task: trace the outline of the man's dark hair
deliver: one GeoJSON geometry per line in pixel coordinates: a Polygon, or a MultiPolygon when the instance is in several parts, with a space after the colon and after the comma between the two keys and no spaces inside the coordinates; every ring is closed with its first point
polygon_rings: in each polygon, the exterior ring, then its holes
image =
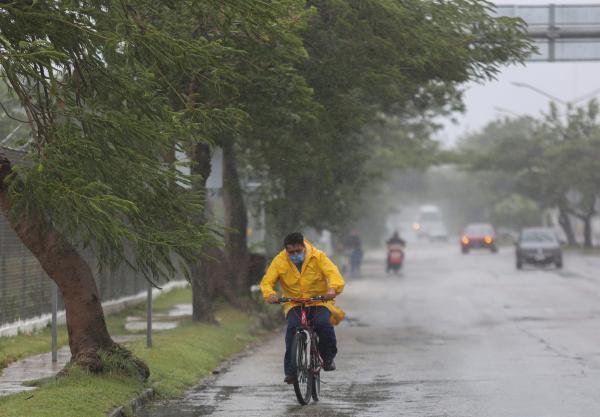
{"type": "Polygon", "coordinates": [[[289,245],[304,244],[304,239],[303,235],[299,232],[294,232],[287,235],[284,240],[284,247],[286,247],[289,245]]]}

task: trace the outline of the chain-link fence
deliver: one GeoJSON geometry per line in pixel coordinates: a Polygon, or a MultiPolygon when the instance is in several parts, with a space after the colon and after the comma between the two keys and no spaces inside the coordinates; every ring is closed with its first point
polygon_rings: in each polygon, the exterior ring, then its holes
{"type": "MultiPolygon", "coordinates": [[[[0,216],[0,328],[4,325],[18,321],[34,318],[51,312],[52,305],[51,298],[51,287],[52,283],[40,266],[37,260],[21,242],[9,226],[4,218],[0,216]]],[[[95,274],[102,301],[107,301],[121,298],[141,293],[147,288],[147,282],[143,276],[124,269],[115,272],[105,271],[95,274]]],[[[95,262],[91,254],[84,255],[91,267],[95,268],[95,262]]],[[[59,309],[64,308],[59,300],[59,309]]]]}

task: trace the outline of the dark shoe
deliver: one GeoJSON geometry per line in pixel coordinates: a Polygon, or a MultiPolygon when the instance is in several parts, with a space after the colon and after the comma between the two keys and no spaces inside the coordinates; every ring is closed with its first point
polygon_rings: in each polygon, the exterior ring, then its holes
{"type": "Polygon", "coordinates": [[[330,360],[332,361],[324,362],[323,366],[323,370],[326,371],[334,371],[336,370],[336,366],[334,360],[330,360]]]}
{"type": "Polygon", "coordinates": [[[291,384],[293,384],[296,380],[296,378],[295,377],[290,375],[286,375],[284,379],[284,383],[291,384]]]}

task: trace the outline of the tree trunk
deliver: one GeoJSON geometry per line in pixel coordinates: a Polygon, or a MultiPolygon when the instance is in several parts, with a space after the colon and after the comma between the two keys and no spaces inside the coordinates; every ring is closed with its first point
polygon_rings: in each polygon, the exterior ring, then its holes
{"type": "Polygon", "coordinates": [[[150,375],[146,365],[134,358],[125,350],[119,347],[111,338],[107,329],[96,283],[90,267],[73,246],[64,239],[42,216],[26,217],[18,213],[11,215],[12,206],[8,196],[7,185],[4,181],[13,170],[10,162],[0,151],[0,204],[2,212],[11,227],[23,243],[37,259],[45,272],[57,285],[64,300],[70,349],[72,356],[71,362],[94,372],[102,371],[103,365],[98,354],[102,351],[124,354],[135,361],[139,374],[145,379],[150,375]]]}
{"type": "Polygon", "coordinates": [[[582,218],[582,220],[584,224],[584,247],[587,248],[591,248],[593,247],[592,236],[592,216],[588,216],[584,218],[582,218]]]}
{"type": "Polygon", "coordinates": [[[234,277],[235,292],[241,295],[249,294],[250,286],[248,277],[249,263],[249,254],[247,244],[247,231],[248,221],[246,208],[238,171],[235,151],[233,141],[226,141],[223,144],[223,200],[225,215],[225,253],[231,267],[234,277]]]}
{"type": "Polygon", "coordinates": [[[558,220],[560,225],[565,233],[567,240],[569,246],[576,246],[577,244],[574,231],[569,216],[567,212],[563,207],[559,207],[559,215],[558,220]]]}
{"type": "MultiPolygon", "coordinates": [[[[215,322],[214,309],[211,295],[209,289],[209,272],[206,265],[206,259],[203,259],[202,254],[198,254],[198,259],[189,265],[192,288],[192,305],[193,309],[192,318],[196,321],[200,321],[215,322]]],[[[194,179],[193,186],[193,191],[206,192],[206,181],[210,174],[211,170],[211,154],[209,145],[204,143],[196,143],[193,148],[191,158],[192,158],[191,173],[200,177],[194,179]]],[[[195,221],[201,224],[205,224],[207,220],[206,207],[205,212],[197,214],[195,221]]]]}
{"type": "Polygon", "coordinates": [[[197,261],[190,265],[192,292],[192,304],[193,308],[192,317],[193,321],[198,321],[215,322],[214,307],[209,294],[209,286],[207,280],[207,272],[205,267],[205,263],[201,261],[197,261]]]}

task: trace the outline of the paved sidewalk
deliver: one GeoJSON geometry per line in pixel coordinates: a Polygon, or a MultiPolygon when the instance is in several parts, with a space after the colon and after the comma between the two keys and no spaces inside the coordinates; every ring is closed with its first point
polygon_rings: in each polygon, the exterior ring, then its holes
{"type": "Polygon", "coordinates": [[[0,396],[15,394],[19,392],[36,389],[22,384],[25,382],[53,376],[62,369],[69,360],[71,356],[68,346],[58,350],[58,363],[52,363],[50,352],[29,357],[15,362],[5,368],[0,376],[0,396]]]}
{"type": "MultiPolygon", "coordinates": [[[[5,396],[35,389],[37,388],[25,385],[28,382],[40,379],[54,376],[67,364],[71,357],[70,351],[68,345],[58,351],[58,359],[57,363],[52,363],[51,356],[51,352],[28,357],[20,360],[13,363],[3,370],[0,370],[0,396],[5,396]]],[[[154,313],[152,327],[154,332],[164,330],[175,328],[178,324],[177,319],[192,315],[192,308],[191,304],[177,304],[166,314],[154,313]]],[[[126,328],[130,330],[145,330],[146,326],[146,319],[142,317],[129,316],[126,321],[126,328]]],[[[113,340],[118,343],[124,343],[145,338],[144,334],[137,334],[133,335],[113,336],[113,340]]]]}
{"type": "MultiPolygon", "coordinates": [[[[54,376],[67,364],[71,357],[70,349],[67,345],[58,351],[58,361],[52,364],[51,352],[31,356],[20,360],[13,363],[3,370],[0,376],[0,396],[4,396],[36,389],[36,387],[26,386],[27,382],[54,376]]],[[[123,343],[144,338],[144,335],[128,335],[126,336],[117,336],[113,338],[117,343],[123,343]]]]}

